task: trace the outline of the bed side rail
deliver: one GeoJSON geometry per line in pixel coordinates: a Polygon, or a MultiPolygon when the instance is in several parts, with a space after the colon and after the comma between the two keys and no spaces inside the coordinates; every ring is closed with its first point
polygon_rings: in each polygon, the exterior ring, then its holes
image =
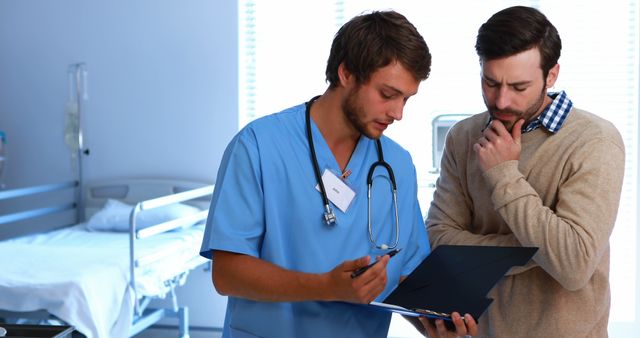
{"type": "Polygon", "coordinates": [[[130,215],[130,230],[132,235],[137,239],[141,239],[178,228],[188,224],[193,224],[208,217],[208,211],[206,210],[162,223],[143,229],[138,230],[136,226],[136,221],[138,213],[148,210],[195,199],[213,194],[214,185],[209,185],[203,187],[161,197],[139,202],[133,208],[130,215]]]}
{"type": "Polygon", "coordinates": [[[129,236],[130,248],[129,253],[130,257],[130,285],[134,293],[135,305],[135,313],[138,317],[142,315],[143,307],[140,303],[135,285],[135,272],[136,268],[157,260],[164,256],[167,253],[158,253],[158,255],[149,255],[136,258],[135,252],[136,240],[148,237],[184,226],[190,222],[192,224],[202,219],[206,219],[209,210],[205,210],[190,215],[162,223],[144,229],[136,230],[136,220],[138,213],[144,211],[186,201],[193,200],[213,194],[214,185],[207,185],[207,186],[147,200],[139,202],[135,205],[131,212],[129,220],[130,229],[129,236]]]}
{"type": "MultiPolygon", "coordinates": [[[[68,182],[42,185],[15,189],[0,191],[0,201],[14,199],[16,198],[59,191],[71,188],[78,188],[80,182],[76,181],[70,181],[68,182]]],[[[0,225],[34,218],[48,215],[77,208],[77,202],[72,202],[39,208],[35,208],[13,213],[2,215],[0,215],[0,225]]]]}

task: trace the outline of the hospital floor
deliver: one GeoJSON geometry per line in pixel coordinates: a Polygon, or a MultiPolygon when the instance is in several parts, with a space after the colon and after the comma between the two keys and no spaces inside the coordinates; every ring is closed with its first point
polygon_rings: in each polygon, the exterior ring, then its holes
{"type": "MultiPolygon", "coordinates": [[[[178,332],[178,328],[166,327],[154,327],[147,329],[132,337],[133,338],[179,338],[178,332]]],[[[222,334],[221,331],[207,330],[191,329],[189,331],[189,338],[221,338],[222,334]]]]}
{"type": "MultiPolygon", "coordinates": [[[[421,338],[423,337],[410,323],[400,316],[395,313],[392,318],[388,338],[421,338]]],[[[155,326],[146,330],[131,338],[179,338],[177,327],[161,326],[155,326]]],[[[201,328],[191,328],[189,332],[190,334],[190,338],[221,338],[222,334],[220,330],[201,328]]]]}

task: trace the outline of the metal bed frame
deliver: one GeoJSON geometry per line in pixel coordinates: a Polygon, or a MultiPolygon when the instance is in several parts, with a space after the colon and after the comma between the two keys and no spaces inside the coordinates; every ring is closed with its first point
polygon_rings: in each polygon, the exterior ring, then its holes
{"type": "MultiPolygon", "coordinates": [[[[179,335],[183,338],[189,338],[188,306],[179,307],[175,290],[179,282],[189,271],[207,262],[195,257],[187,263],[187,269],[169,279],[164,282],[169,288],[173,303],[171,309],[167,308],[153,309],[148,307],[153,297],[138,297],[135,282],[136,269],[161,259],[172,253],[156,253],[140,257],[135,257],[136,241],[207,219],[208,209],[199,212],[142,229],[137,229],[137,216],[144,211],[186,201],[201,199],[212,194],[214,189],[213,184],[173,194],[137,202],[131,212],[129,219],[129,284],[135,295],[135,309],[129,336],[133,336],[166,317],[176,317],[179,322],[179,335]]],[[[62,226],[68,226],[79,222],[84,214],[84,210],[80,211],[80,205],[85,205],[83,201],[78,200],[72,203],[66,203],[7,214],[0,216],[0,226],[7,224],[73,210],[76,209],[76,222],[62,226]]],[[[79,192],[82,188],[77,180],[56,184],[51,184],[10,190],[0,191],[0,201],[38,194],[43,194],[71,189],[75,189],[75,199],[83,195],[79,192]]],[[[21,313],[0,310],[0,317],[31,321],[36,320],[42,322],[63,322],[44,311],[20,312],[21,313]]]]}

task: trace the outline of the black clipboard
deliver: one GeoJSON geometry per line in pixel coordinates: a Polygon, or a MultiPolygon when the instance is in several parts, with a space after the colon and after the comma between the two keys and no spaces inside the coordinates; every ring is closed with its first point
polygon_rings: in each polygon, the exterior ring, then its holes
{"type": "Polygon", "coordinates": [[[381,303],[371,302],[369,306],[410,316],[420,316],[445,319],[448,326],[452,325],[450,316],[452,312],[456,311],[462,314],[469,313],[477,321],[493,300],[486,297],[489,292],[511,267],[525,265],[539,249],[535,247],[508,247],[488,246],[442,245],[435,248],[407,278],[381,303]]]}

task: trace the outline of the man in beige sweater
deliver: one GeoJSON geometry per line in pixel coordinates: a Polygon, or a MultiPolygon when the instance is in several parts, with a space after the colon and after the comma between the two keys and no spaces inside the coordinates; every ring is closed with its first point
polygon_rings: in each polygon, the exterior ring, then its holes
{"type": "Polygon", "coordinates": [[[620,134],[610,122],[575,107],[565,92],[547,93],[558,77],[561,40],[555,28],[539,10],[517,6],[495,13],[479,30],[475,47],[480,58],[482,94],[488,111],[459,122],[449,132],[441,165],[441,173],[427,219],[428,233],[433,247],[443,244],[539,247],[538,252],[526,266],[513,268],[488,295],[495,300],[478,321],[479,337],[606,337],[610,303],[609,280],[609,239],[616,219],[624,170],[624,146],[620,134]]]}

